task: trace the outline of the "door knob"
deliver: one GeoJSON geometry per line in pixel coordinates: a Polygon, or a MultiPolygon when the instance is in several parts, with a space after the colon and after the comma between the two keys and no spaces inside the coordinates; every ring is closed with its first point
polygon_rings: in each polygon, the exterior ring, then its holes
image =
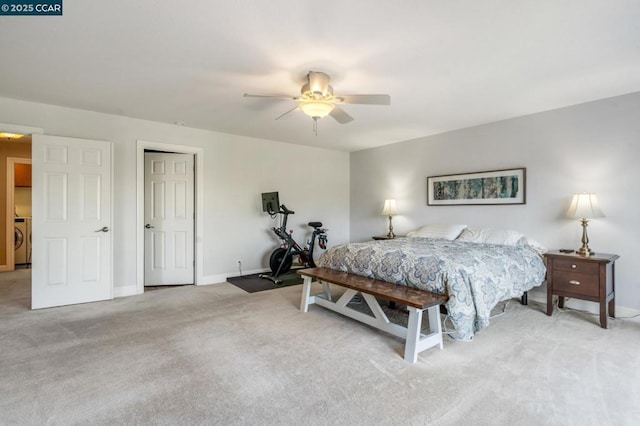
{"type": "Polygon", "coordinates": [[[94,231],[97,232],[108,232],[109,230],[110,229],[106,226],[102,227],[101,229],[94,231]]]}
{"type": "Polygon", "coordinates": [[[146,224],[145,227],[147,229],[155,228],[155,227],[149,224],[146,224]]]}

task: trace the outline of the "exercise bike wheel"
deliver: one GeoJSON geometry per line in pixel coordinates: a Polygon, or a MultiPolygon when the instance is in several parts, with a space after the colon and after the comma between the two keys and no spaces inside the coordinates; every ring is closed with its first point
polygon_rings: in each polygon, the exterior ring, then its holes
{"type": "Polygon", "coordinates": [[[278,248],[272,252],[270,257],[269,264],[271,270],[274,275],[278,273],[278,269],[280,268],[279,275],[283,274],[287,272],[291,269],[293,258],[291,255],[286,255],[287,250],[283,248],[278,248]]]}

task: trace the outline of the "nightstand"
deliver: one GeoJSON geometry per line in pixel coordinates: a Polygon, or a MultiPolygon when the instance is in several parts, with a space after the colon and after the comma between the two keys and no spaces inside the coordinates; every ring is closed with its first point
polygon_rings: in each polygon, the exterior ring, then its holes
{"type": "Polygon", "coordinates": [[[598,253],[588,257],[581,256],[574,253],[567,254],[556,251],[546,253],[547,263],[547,315],[551,316],[553,312],[553,295],[559,296],[558,304],[559,308],[564,308],[564,298],[568,297],[600,303],[600,324],[602,328],[607,328],[607,302],[608,304],[608,316],[615,317],[615,262],[620,256],[613,254],[598,253]]]}
{"type": "Polygon", "coordinates": [[[403,238],[403,236],[400,236],[396,235],[395,237],[389,237],[385,235],[383,236],[373,236],[372,239],[375,240],[389,240],[399,238],[403,238]]]}

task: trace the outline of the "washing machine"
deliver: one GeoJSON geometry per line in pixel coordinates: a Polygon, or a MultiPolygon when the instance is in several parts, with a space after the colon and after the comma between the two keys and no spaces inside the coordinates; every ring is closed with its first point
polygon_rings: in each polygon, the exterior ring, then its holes
{"type": "Polygon", "coordinates": [[[31,218],[23,217],[16,217],[14,221],[15,225],[14,238],[14,247],[15,251],[14,258],[14,262],[16,265],[27,264],[31,264],[31,218]]]}

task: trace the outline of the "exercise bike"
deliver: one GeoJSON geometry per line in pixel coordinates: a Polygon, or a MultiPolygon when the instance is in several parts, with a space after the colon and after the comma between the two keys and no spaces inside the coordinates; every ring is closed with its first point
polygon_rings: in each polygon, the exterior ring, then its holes
{"type": "Polygon", "coordinates": [[[308,226],[313,227],[313,232],[311,238],[303,249],[293,238],[292,231],[288,232],[286,228],[287,224],[288,216],[296,213],[282,204],[277,212],[269,211],[272,216],[278,214],[283,215],[280,227],[273,227],[272,230],[282,242],[281,246],[273,251],[269,260],[269,264],[272,274],[262,274],[258,277],[271,280],[276,284],[281,284],[282,280],[277,280],[279,276],[291,270],[294,256],[298,257],[299,264],[303,268],[316,266],[313,257],[316,238],[318,241],[318,246],[324,250],[328,241],[326,233],[327,229],[321,227],[324,225],[320,222],[308,222],[308,226]]]}

